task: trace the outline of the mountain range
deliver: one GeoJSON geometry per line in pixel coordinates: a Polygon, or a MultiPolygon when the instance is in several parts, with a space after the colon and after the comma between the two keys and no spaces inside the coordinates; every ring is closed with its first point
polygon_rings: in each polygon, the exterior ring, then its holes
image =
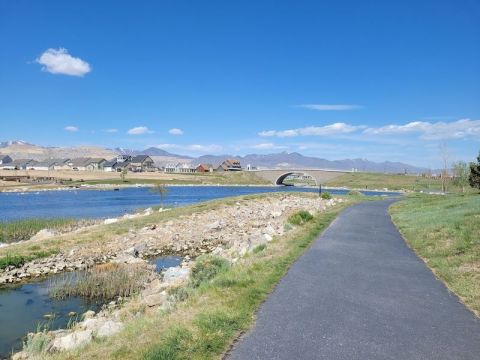
{"type": "Polygon", "coordinates": [[[350,170],[355,169],[359,171],[397,173],[421,173],[429,170],[400,162],[385,161],[381,162],[375,162],[360,158],[337,160],[329,160],[321,158],[305,156],[296,152],[284,152],[268,154],[250,154],[243,156],[237,156],[229,154],[219,155],[204,155],[197,157],[193,157],[171,153],[165,150],[155,147],[151,147],[144,150],[136,150],[120,148],[109,149],[93,146],[65,147],[44,147],[18,140],[0,142],[0,155],[8,155],[14,159],[25,158],[31,158],[37,160],[52,158],[99,157],[110,159],[119,154],[134,155],[145,154],[151,156],[157,164],[163,164],[171,162],[184,162],[196,164],[205,163],[216,165],[228,158],[239,159],[244,167],[248,164],[260,168],[318,168],[340,170],[350,170]]]}

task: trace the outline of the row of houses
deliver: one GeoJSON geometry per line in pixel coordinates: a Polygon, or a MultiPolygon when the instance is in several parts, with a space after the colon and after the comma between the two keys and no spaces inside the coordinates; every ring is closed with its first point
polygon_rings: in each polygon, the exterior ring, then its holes
{"type": "Polygon", "coordinates": [[[9,157],[0,158],[0,168],[6,170],[38,170],[42,171],[61,170],[86,171],[121,171],[125,168],[131,171],[152,171],[156,170],[153,160],[148,155],[128,156],[123,155],[109,161],[103,158],[85,158],[63,159],[50,159],[41,161],[37,161],[32,159],[19,159],[13,160],[9,157]]]}
{"type": "Polygon", "coordinates": [[[233,159],[227,159],[217,166],[206,163],[195,165],[188,163],[169,163],[162,167],[157,167],[151,157],[147,155],[138,155],[134,156],[126,155],[120,155],[109,161],[103,158],[85,158],[63,159],[50,159],[41,161],[37,161],[32,159],[12,159],[8,156],[0,156],[0,169],[9,170],[38,170],[43,171],[62,170],[85,171],[96,171],[121,172],[126,170],[135,172],[162,171],[168,173],[204,173],[216,171],[242,171],[240,161],[233,159]]]}
{"type": "Polygon", "coordinates": [[[188,163],[169,163],[164,166],[163,171],[167,173],[204,173],[216,171],[218,172],[229,171],[241,171],[242,169],[241,165],[239,160],[233,159],[227,159],[217,166],[216,167],[211,164],[205,163],[200,164],[196,166],[192,164],[188,163]]]}

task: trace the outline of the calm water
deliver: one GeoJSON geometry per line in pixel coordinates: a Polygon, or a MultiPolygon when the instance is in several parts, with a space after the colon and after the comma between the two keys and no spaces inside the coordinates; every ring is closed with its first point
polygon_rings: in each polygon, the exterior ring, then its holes
{"type": "MultiPolygon", "coordinates": [[[[45,280],[14,287],[0,289],[0,358],[6,357],[13,349],[21,349],[22,345],[22,340],[28,332],[36,331],[39,326],[47,325],[50,330],[67,327],[69,319],[68,313],[72,311],[76,312],[80,314],[88,310],[98,310],[99,306],[93,302],[89,302],[80,298],[72,298],[65,300],[53,300],[48,295],[48,291],[51,283],[57,279],[61,280],[65,274],[52,276],[45,280]],[[45,320],[44,314],[55,314],[55,318],[49,321],[45,320]]],[[[178,257],[171,256],[167,257],[162,257],[152,260],[152,263],[156,265],[158,271],[170,267],[178,266],[182,259],[178,257]]]]}
{"type": "MultiPolygon", "coordinates": [[[[159,195],[151,193],[148,188],[125,188],[118,191],[108,190],[88,190],[54,191],[18,193],[0,193],[0,221],[7,221],[31,218],[48,218],[52,217],[75,218],[103,218],[120,216],[126,213],[132,213],[137,209],[161,204],[159,195]]],[[[170,186],[163,204],[173,206],[180,206],[215,199],[232,196],[269,192],[289,191],[304,192],[318,192],[317,189],[294,187],[244,187],[234,186],[230,187],[224,186],[170,186]]],[[[395,193],[364,191],[365,195],[391,195],[395,193]]],[[[333,194],[346,194],[347,190],[327,190],[333,194]]]]}

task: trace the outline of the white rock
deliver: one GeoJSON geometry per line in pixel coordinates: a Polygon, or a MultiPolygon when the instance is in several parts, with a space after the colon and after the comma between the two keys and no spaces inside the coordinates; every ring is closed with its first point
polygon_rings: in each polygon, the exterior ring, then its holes
{"type": "Polygon", "coordinates": [[[116,218],[108,218],[104,220],[104,224],[108,224],[117,223],[119,220],[116,218]]]}
{"type": "Polygon", "coordinates": [[[123,329],[124,325],[122,323],[110,320],[108,320],[99,328],[96,334],[99,337],[106,337],[111,336],[119,332],[123,329]]]}
{"type": "Polygon", "coordinates": [[[163,282],[170,286],[172,285],[176,285],[182,283],[188,279],[190,273],[190,269],[186,268],[182,268],[178,266],[179,267],[173,267],[167,268],[163,275],[163,282]]]}
{"type": "Polygon", "coordinates": [[[79,331],[76,331],[69,334],[61,337],[55,338],[52,345],[52,349],[59,351],[70,350],[76,348],[80,346],[85,345],[91,341],[93,337],[92,334],[92,330],[83,330],[79,331]]]}
{"type": "Polygon", "coordinates": [[[274,239],[273,238],[270,234],[264,233],[266,234],[263,234],[264,239],[268,242],[270,242],[274,239]]]}
{"type": "Polygon", "coordinates": [[[93,310],[89,310],[87,311],[83,314],[83,318],[86,319],[93,318],[91,317],[95,316],[95,312],[93,310]]]}
{"type": "Polygon", "coordinates": [[[36,241],[38,241],[53,237],[53,236],[57,235],[54,232],[48,229],[43,229],[39,231],[29,240],[36,241]]]}

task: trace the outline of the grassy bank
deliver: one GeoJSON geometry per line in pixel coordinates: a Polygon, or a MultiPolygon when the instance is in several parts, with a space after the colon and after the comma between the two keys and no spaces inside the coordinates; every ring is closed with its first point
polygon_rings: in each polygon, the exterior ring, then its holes
{"type": "Polygon", "coordinates": [[[38,218],[36,219],[29,219],[6,222],[0,222],[0,242],[5,243],[9,243],[29,239],[39,231],[45,229],[65,230],[70,228],[78,222],[72,219],[64,219],[60,218],[56,219],[48,219],[38,218]]]}
{"type": "Polygon", "coordinates": [[[390,210],[393,220],[409,244],[414,250],[446,285],[461,298],[464,303],[478,315],[480,315],[480,194],[464,195],[430,196],[422,195],[410,196],[392,206],[390,210]]]}
{"type": "Polygon", "coordinates": [[[57,354],[54,359],[176,359],[209,359],[220,358],[237,336],[251,326],[255,312],[292,263],[302,254],[320,232],[324,230],[346,204],[341,204],[297,226],[282,237],[276,238],[269,244],[258,248],[233,266],[229,266],[221,261],[211,257],[204,258],[198,268],[192,270],[192,282],[183,290],[177,290],[174,295],[183,300],[171,311],[138,316],[127,325],[126,329],[117,335],[102,341],[95,342],[76,352],[57,354]]]}
{"type": "MultiPolygon", "coordinates": [[[[391,174],[377,173],[348,173],[328,181],[325,185],[335,187],[344,187],[360,189],[380,189],[387,188],[391,190],[432,191],[441,191],[442,187],[440,179],[429,179],[415,176],[391,174]]],[[[452,192],[460,192],[461,188],[449,183],[448,190],[452,192]]]]}
{"type": "MultiPolygon", "coordinates": [[[[37,258],[48,256],[47,254],[57,253],[61,251],[66,251],[74,246],[94,246],[99,249],[100,254],[103,248],[108,248],[108,244],[112,241],[126,234],[131,230],[137,230],[154,224],[158,225],[169,220],[173,220],[181,216],[187,216],[199,211],[205,211],[217,208],[226,205],[232,205],[239,201],[267,197],[283,196],[283,193],[268,193],[266,194],[257,194],[213,200],[183,207],[176,208],[163,212],[154,212],[152,215],[131,219],[122,220],[116,223],[107,225],[100,225],[96,227],[84,230],[74,234],[65,234],[46,239],[37,244],[26,242],[15,244],[5,248],[0,248],[0,265],[10,261],[9,259],[20,259],[23,263],[26,259],[31,260],[37,258]]],[[[295,196],[316,196],[315,194],[303,193],[299,193],[295,196]]]]}

